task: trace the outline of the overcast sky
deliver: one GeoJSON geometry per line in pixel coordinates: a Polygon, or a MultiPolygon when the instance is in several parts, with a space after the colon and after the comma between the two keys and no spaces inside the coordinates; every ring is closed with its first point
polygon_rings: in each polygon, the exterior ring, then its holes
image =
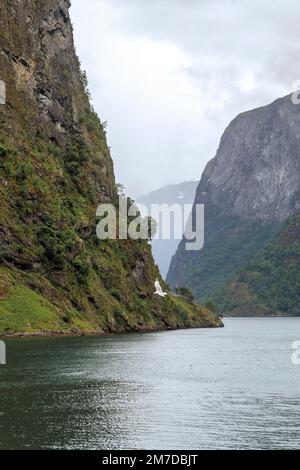
{"type": "Polygon", "coordinates": [[[108,138],[112,151],[117,181],[125,185],[127,193],[135,197],[164,185],[200,177],[206,163],[214,156],[224,129],[239,112],[266,104],[292,91],[292,83],[300,79],[300,9],[298,0],[72,0],[72,18],[74,26],[76,47],[83,67],[87,72],[93,99],[93,105],[103,121],[108,121],[108,138]]]}

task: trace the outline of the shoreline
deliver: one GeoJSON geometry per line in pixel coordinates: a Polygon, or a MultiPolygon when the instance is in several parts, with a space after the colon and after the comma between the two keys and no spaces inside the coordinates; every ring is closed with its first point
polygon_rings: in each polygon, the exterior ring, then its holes
{"type": "Polygon", "coordinates": [[[47,330],[36,332],[25,332],[15,333],[0,335],[0,339],[20,339],[47,338],[60,338],[97,337],[107,337],[117,335],[124,335],[138,333],[138,334],[149,333],[162,332],[183,330],[196,329],[208,329],[225,328],[222,320],[219,325],[209,326],[198,326],[182,327],[174,328],[176,327],[156,328],[148,328],[135,330],[125,331],[118,331],[106,332],[102,330],[84,331],[75,331],[69,330],[65,331],[51,330],[47,330]]]}

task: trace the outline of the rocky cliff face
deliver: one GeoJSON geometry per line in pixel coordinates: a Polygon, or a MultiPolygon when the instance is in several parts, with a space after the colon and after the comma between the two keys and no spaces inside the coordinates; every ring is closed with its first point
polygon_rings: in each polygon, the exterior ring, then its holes
{"type": "Polygon", "coordinates": [[[224,213],[247,219],[266,221],[283,221],[295,212],[299,201],[297,196],[300,189],[300,161],[299,157],[300,143],[300,107],[292,103],[290,95],[267,106],[244,113],[235,118],[224,133],[216,156],[206,167],[198,189],[196,201],[209,205],[211,204],[221,209],[224,213]]]}
{"type": "Polygon", "coordinates": [[[271,240],[282,223],[299,209],[300,193],[300,107],[292,103],[291,97],[287,96],[267,106],[244,113],[236,117],[223,134],[216,157],[208,163],[200,182],[196,195],[196,203],[205,204],[205,228],[206,242],[203,250],[198,253],[185,253],[183,242],[172,261],[167,281],[173,285],[179,284],[191,287],[199,299],[210,296],[227,281],[238,268],[253,257],[263,246],[271,240]]]}
{"type": "Polygon", "coordinates": [[[3,0],[0,4],[0,79],[6,83],[6,104],[0,107],[0,334],[59,332],[121,331],[194,326],[216,326],[221,323],[210,312],[187,303],[183,300],[169,297],[165,302],[153,295],[154,279],[160,275],[153,262],[151,251],[146,242],[122,241],[99,242],[95,234],[96,223],[95,216],[97,205],[102,202],[111,201],[117,204],[113,166],[103,125],[90,105],[85,74],[81,72],[74,48],[68,0],[3,0]]]}
{"type": "Polygon", "coordinates": [[[82,125],[85,117],[84,113],[90,113],[88,98],[84,92],[85,78],[80,71],[79,62],[74,49],[72,27],[68,10],[71,3],[67,0],[55,1],[51,0],[35,1],[16,0],[9,2],[1,2],[0,9],[0,26],[1,30],[0,43],[0,62],[2,78],[7,84],[7,98],[9,105],[2,109],[2,126],[6,126],[5,130],[7,134],[17,135],[17,131],[24,132],[24,126],[34,137],[37,133],[54,144],[64,145],[70,138],[70,134],[78,139],[83,138],[93,151],[97,152],[100,160],[103,185],[108,194],[112,195],[114,186],[112,162],[108,154],[101,159],[100,150],[95,142],[88,138],[88,125],[82,125]]]}

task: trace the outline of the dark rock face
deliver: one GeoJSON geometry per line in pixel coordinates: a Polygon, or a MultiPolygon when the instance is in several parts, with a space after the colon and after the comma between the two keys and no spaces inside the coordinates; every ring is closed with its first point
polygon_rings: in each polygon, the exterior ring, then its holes
{"type": "Polygon", "coordinates": [[[298,201],[296,196],[300,189],[300,107],[292,103],[290,95],[267,106],[244,113],[236,117],[224,132],[216,157],[206,167],[197,191],[196,202],[215,205],[225,213],[247,219],[266,221],[284,221],[295,212],[298,201]]]}
{"type": "Polygon", "coordinates": [[[185,285],[193,289],[198,298],[202,299],[210,296],[227,281],[238,268],[248,261],[274,236],[280,225],[284,221],[299,209],[300,193],[300,107],[292,103],[291,96],[287,96],[267,106],[244,113],[236,117],[224,132],[216,157],[207,164],[196,193],[196,203],[205,204],[205,231],[206,239],[204,248],[200,252],[192,253],[185,252],[182,242],[172,261],[167,280],[172,285],[185,285]]]}
{"type": "Polygon", "coordinates": [[[6,8],[4,1],[1,10],[0,28],[3,33],[0,40],[1,70],[10,68],[8,94],[11,99],[10,91],[14,81],[18,94],[26,93],[32,100],[32,104],[37,107],[36,124],[45,130],[51,139],[61,142],[71,129],[79,131],[78,121],[82,95],[82,86],[79,73],[79,63],[75,53],[73,41],[72,28],[68,9],[70,5],[69,0],[52,1],[48,0],[38,1],[15,0],[10,3],[10,9],[6,8]]]}

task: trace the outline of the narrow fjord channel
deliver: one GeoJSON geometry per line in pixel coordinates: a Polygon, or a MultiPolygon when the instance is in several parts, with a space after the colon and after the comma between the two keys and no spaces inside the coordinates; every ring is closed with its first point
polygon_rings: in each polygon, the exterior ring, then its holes
{"type": "Polygon", "coordinates": [[[201,329],[92,338],[17,339],[7,341],[7,365],[0,368],[0,448],[127,449],[139,448],[152,449],[193,449],[236,448],[245,449],[300,448],[300,366],[292,363],[292,342],[300,338],[300,319],[294,318],[227,318],[224,329],[201,329]]]}

